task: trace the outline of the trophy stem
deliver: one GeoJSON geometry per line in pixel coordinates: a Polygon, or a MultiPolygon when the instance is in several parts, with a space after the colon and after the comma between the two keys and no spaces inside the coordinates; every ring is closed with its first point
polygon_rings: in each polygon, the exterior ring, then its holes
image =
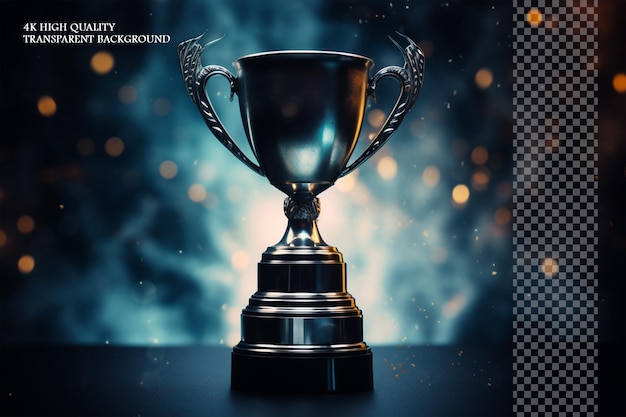
{"type": "Polygon", "coordinates": [[[275,245],[275,247],[315,247],[328,246],[321,237],[317,225],[317,219],[321,210],[321,205],[319,199],[309,194],[297,195],[293,197],[287,197],[284,201],[284,213],[288,220],[288,225],[284,235],[280,242],[275,245]]]}
{"type": "Polygon", "coordinates": [[[371,350],[363,340],[363,316],[354,299],[346,290],[346,267],[341,254],[336,248],[327,245],[320,237],[316,222],[320,210],[319,199],[312,197],[299,199],[286,198],[284,206],[289,222],[282,241],[264,251],[258,266],[258,290],[251,297],[241,316],[241,342],[233,348],[231,386],[234,390],[275,393],[329,393],[355,391],[370,391],[373,387],[372,362],[371,350]]]}

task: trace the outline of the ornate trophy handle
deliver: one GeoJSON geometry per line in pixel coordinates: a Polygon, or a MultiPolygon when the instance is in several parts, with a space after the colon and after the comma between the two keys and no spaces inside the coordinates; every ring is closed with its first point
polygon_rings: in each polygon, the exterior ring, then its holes
{"type": "Polygon", "coordinates": [[[230,98],[231,102],[236,91],[236,77],[225,68],[217,65],[209,65],[202,68],[201,55],[205,48],[222,39],[223,36],[208,43],[203,46],[196,42],[202,35],[179,44],[178,52],[181,68],[188,93],[194,103],[198,108],[206,124],[214,135],[234,156],[259,175],[264,176],[264,172],[261,167],[247,158],[230,136],[219,119],[206,93],[206,84],[209,78],[215,75],[221,75],[228,79],[230,86],[230,98]]]}
{"type": "Polygon", "coordinates": [[[369,83],[369,92],[375,102],[375,91],[377,82],[382,78],[388,76],[395,78],[401,84],[401,92],[393,108],[384,124],[372,142],[358,159],[341,171],[339,177],[343,177],[351,172],[370,158],[384,145],[400,124],[416,100],[423,83],[423,75],[425,59],[423,53],[414,41],[400,33],[396,32],[410,43],[404,50],[393,38],[389,37],[392,42],[400,49],[405,59],[405,63],[403,67],[393,66],[384,67],[376,73],[369,83]]]}

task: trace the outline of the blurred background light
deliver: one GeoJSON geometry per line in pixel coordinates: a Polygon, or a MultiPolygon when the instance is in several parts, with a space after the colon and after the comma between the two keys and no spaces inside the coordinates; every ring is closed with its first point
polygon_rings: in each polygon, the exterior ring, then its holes
{"type": "Polygon", "coordinates": [[[38,99],[37,107],[42,116],[50,117],[55,114],[57,110],[57,106],[55,101],[52,97],[48,96],[43,96],[38,99]]]}
{"type": "Polygon", "coordinates": [[[109,156],[114,157],[120,156],[124,151],[124,142],[118,137],[112,137],[107,139],[105,143],[105,151],[109,156]]]}
{"type": "Polygon", "coordinates": [[[558,272],[559,271],[559,267],[558,263],[555,259],[551,258],[546,258],[541,261],[541,266],[540,264],[541,271],[547,278],[551,278],[555,276],[558,272]]]}
{"type": "Polygon", "coordinates": [[[191,185],[188,190],[188,195],[190,199],[191,200],[195,202],[201,202],[205,200],[207,196],[207,192],[205,188],[202,184],[196,184],[198,183],[191,185]]]}
{"type": "Polygon", "coordinates": [[[107,51],[99,51],[93,55],[90,61],[90,65],[92,70],[97,74],[102,75],[108,74],[113,68],[115,63],[115,59],[111,53],[107,51]]]}
{"type": "Polygon", "coordinates": [[[387,180],[392,180],[396,176],[398,168],[397,163],[391,156],[385,156],[378,160],[377,169],[378,173],[382,179],[387,180]]]}
{"type": "Polygon", "coordinates": [[[469,189],[466,185],[462,184],[457,184],[454,188],[452,192],[452,198],[455,204],[459,206],[463,206],[468,202],[470,195],[469,189]]]}
{"type": "Polygon", "coordinates": [[[34,229],[35,228],[35,224],[34,220],[31,216],[27,215],[23,215],[18,218],[17,223],[17,228],[20,233],[25,234],[31,233],[34,229]]]}
{"type": "Polygon", "coordinates": [[[482,89],[486,89],[490,87],[493,81],[493,75],[491,71],[487,68],[480,68],[476,73],[475,77],[475,81],[477,86],[482,89]]]}
{"type": "Polygon", "coordinates": [[[535,8],[531,8],[527,13],[526,18],[527,22],[532,26],[539,26],[543,21],[543,15],[539,9],[535,8]]]}
{"type": "Polygon", "coordinates": [[[624,73],[617,73],[613,78],[613,88],[619,93],[626,93],[626,74],[624,73]]]}
{"type": "Polygon", "coordinates": [[[178,171],[178,168],[176,164],[172,161],[166,160],[168,161],[163,161],[159,166],[159,172],[162,177],[166,179],[171,179],[175,177],[178,171]]]}
{"type": "Polygon", "coordinates": [[[35,266],[35,261],[32,255],[24,255],[19,258],[18,264],[18,268],[20,272],[24,274],[28,274],[32,272],[35,266]]]}
{"type": "Polygon", "coordinates": [[[135,88],[131,85],[123,85],[118,91],[118,97],[121,102],[125,104],[131,104],[136,101],[137,97],[137,92],[135,88]]]}

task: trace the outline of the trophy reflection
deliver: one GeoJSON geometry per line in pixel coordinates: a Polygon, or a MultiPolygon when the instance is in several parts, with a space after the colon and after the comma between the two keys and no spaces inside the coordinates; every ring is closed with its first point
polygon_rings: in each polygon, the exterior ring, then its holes
{"type": "Polygon", "coordinates": [[[235,390],[262,392],[322,393],[372,390],[373,383],[371,350],[363,340],[363,316],[346,287],[346,265],[340,252],[323,241],[317,226],[320,204],[318,194],[332,186],[337,179],[350,173],[380,149],[397,128],[415,101],[422,86],[424,55],[416,44],[406,36],[400,35],[409,45],[403,48],[391,38],[405,58],[404,66],[387,66],[368,78],[374,61],[366,57],[348,53],[321,51],[279,51],[248,55],[235,60],[236,76],[223,67],[215,65],[202,66],[200,58],[206,47],[198,44],[199,37],[185,41],[178,46],[179,59],[188,93],[214,136],[243,163],[287,195],[284,204],[287,227],[281,240],[264,252],[258,265],[258,288],[241,314],[241,340],[232,351],[231,388],[235,390]],[[249,144],[258,164],[248,159],[229,135],[217,116],[206,93],[206,81],[214,75],[220,75],[230,80],[231,98],[237,93],[244,128],[249,144]],[[382,128],[360,156],[348,164],[357,143],[368,97],[374,98],[377,82],[384,77],[392,77],[400,83],[399,97],[382,128]]]}

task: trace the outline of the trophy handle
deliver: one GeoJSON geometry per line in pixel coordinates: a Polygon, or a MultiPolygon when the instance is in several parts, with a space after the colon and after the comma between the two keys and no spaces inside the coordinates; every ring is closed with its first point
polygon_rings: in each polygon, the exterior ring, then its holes
{"type": "Polygon", "coordinates": [[[396,79],[401,84],[401,91],[399,97],[384,124],[372,142],[358,159],[341,171],[339,178],[347,175],[366,161],[384,145],[400,124],[416,100],[423,83],[423,75],[425,60],[424,54],[416,43],[408,37],[396,31],[396,33],[408,41],[409,45],[403,49],[392,37],[388,37],[401,51],[405,59],[404,67],[392,66],[384,67],[376,73],[369,83],[369,93],[375,102],[375,91],[378,80],[388,76],[396,79]]]}
{"type": "Polygon", "coordinates": [[[264,172],[261,167],[250,160],[240,149],[230,136],[219,119],[206,92],[206,83],[213,75],[221,75],[228,79],[230,86],[230,98],[231,102],[236,91],[236,77],[225,68],[217,65],[201,66],[201,55],[205,48],[224,38],[223,36],[208,43],[203,46],[196,42],[202,35],[178,44],[178,54],[182,72],[189,96],[198,108],[206,124],[214,135],[231,153],[252,170],[261,176],[265,176],[264,172]]]}

